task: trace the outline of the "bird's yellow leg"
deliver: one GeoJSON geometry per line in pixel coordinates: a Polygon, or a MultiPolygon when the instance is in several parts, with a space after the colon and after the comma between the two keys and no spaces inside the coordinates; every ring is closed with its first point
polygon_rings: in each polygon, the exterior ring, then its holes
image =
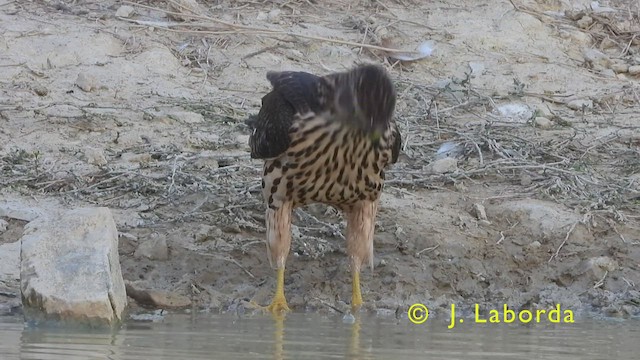
{"type": "Polygon", "coordinates": [[[276,291],[274,296],[270,305],[265,309],[274,314],[291,311],[288,307],[284,292],[284,267],[282,267],[277,269],[277,280],[276,291]]]}
{"type": "Polygon", "coordinates": [[[363,301],[361,293],[360,282],[360,274],[359,270],[354,269],[352,277],[352,312],[357,312],[363,304],[363,301]]]}
{"type": "Polygon", "coordinates": [[[250,306],[257,309],[262,309],[263,311],[272,313],[274,315],[279,315],[290,310],[287,303],[286,298],[284,294],[284,268],[277,268],[277,281],[276,290],[271,302],[268,306],[264,307],[259,305],[254,301],[250,301],[250,306]]]}

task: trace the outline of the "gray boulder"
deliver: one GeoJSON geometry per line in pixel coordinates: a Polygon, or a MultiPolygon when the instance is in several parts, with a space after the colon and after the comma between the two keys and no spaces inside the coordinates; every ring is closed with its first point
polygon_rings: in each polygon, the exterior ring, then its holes
{"type": "Polygon", "coordinates": [[[111,326],[120,322],[127,303],[124,282],[122,277],[118,254],[118,235],[114,220],[108,208],[81,208],[38,217],[26,226],[21,242],[21,254],[20,283],[23,308],[26,320],[38,323],[47,323],[51,321],[93,326],[111,326]]]}

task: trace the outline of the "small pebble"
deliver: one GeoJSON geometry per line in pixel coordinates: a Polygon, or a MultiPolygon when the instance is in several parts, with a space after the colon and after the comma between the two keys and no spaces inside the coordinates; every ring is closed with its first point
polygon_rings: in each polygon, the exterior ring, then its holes
{"type": "Polygon", "coordinates": [[[616,73],[625,73],[629,71],[629,65],[624,63],[613,63],[610,68],[616,73]]]}
{"type": "Polygon", "coordinates": [[[602,40],[600,46],[601,49],[608,49],[613,48],[618,46],[616,42],[615,42],[609,38],[606,38],[602,40]]]}
{"type": "Polygon", "coordinates": [[[611,61],[607,55],[596,49],[588,48],[583,51],[583,56],[586,61],[596,67],[609,67],[611,61]]]}
{"type": "Polygon", "coordinates": [[[531,176],[528,174],[524,172],[523,172],[520,177],[520,181],[521,185],[526,187],[531,185],[533,180],[531,176]]]}
{"type": "Polygon", "coordinates": [[[583,29],[585,29],[589,27],[593,22],[593,18],[590,17],[585,15],[581,19],[577,21],[578,26],[583,29]]]}
{"type": "Polygon", "coordinates": [[[268,19],[268,14],[264,12],[260,11],[256,17],[256,20],[260,21],[264,21],[268,19]]]}
{"type": "Polygon", "coordinates": [[[75,82],[76,85],[81,89],[86,92],[90,92],[97,89],[98,87],[98,82],[96,78],[91,75],[84,73],[80,73],[77,78],[75,82]]]}
{"type": "Polygon", "coordinates": [[[101,166],[105,165],[107,164],[107,160],[105,155],[102,149],[92,148],[87,148],[84,154],[86,162],[92,165],[101,166]]]}
{"type": "Polygon", "coordinates": [[[482,75],[485,71],[485,65],[479,62],[469,62],[469,68],[471,69],[471,73],[475,75],[482,75]]]}
{"type": "Polygon", "coordinates": [[[602,76],[612,78],[616,77],[616,73],[611,69],[603,69],[600,73],[602,76]]]}
{"type": "Polygon", "coordinates": [[[355,323],[355,316],[350,313],[346,313],[343,317],[342,319],[344,324],[351,324],[355,323]]]}
{"type": "Polygon", "coordinates": [[[144,164],[148,164],[152,159],[151,154],[147,153],[136,154],[134,153],[122,153],[120,158],[124,161],[132,163],[144,164]]]}
{"type": "Polygon", "coordinates": [[[278,20],[279,16],[280,18],[281,10],[277,9],[272,9],[268,14],[268,19],[273,22],[274,21],[278,20]]]}
{"type": "Polygon", "coordinates": [[[539,248],[541,247],[541,243],[538,241],[534,241],[528,245],[530,246],[528,247],[535,249],[539,248]]]}
{"type": "Polygon", "coordinates": [[[115,15],[118,17],[129,18],[134,12],[135,11],[133,7],[128,5],[123,5],[118,8],[115,15]]]}
{"type": "Polygon", "coordinates": [[[181,122],[188,124],[192,124],[204,122],[205,120],[202,114],[197,113],[188,111],[177,111],[170,114],[169,113],[169,117],[178,121],[181,122]]]}
{"type": "Polygon", "coordinates": [[[593,107],[593,103],[591,100],[587,99],[577,99],[569,102],[567,105],[570,109],[575,110],[591,109],[593,107]]]}
{"type": "Polygon", "coordinates": [[[635,66],[630,66],[628,69],[629,74],[634,75],[639,75],[640,73],[640,65],[633,65],[635,66]]]}
{"type": "Polygon", "coordinates": [[[546,117],[548,118],[553,116],[554,115],[551,111],[548,106],[544,105],[540,105],[535,107],[535,113],[539,116],[546,117]]]}
{"type": "Polygon", "coordinates": [[[487,217],[485,208],[483,205],[476,203],[474,203],[473,206],[473,215],[479,220],[487,220],[487,217]]]}
{"type": "Polygon", "coordinates": [[[48,93],[48,89],[45,87],[41,85],[37,84],[38,85],[34,85],[33,90],[38,96],[46,96],[48,93]]]}
{"type": "Polygon", "coordinates": [[[443,158],[432,162],[429,166],[431,173],[440,174],[446,173],[453,172],[457,169],[457,159],[453,158],[443,158]]]}
{"type": "Polygon", "coordinates": [[[536,126],[536,127],[543,128],[543,129],[550,128],[553,124],[553,122],[549,119],[545,117],[536,117],[534,121],[536,126]]]}
{"type": "Polygon", "coordinates": [[[593,257],[586,261],[586,272],[594,281],[598,281],[604,277],[606,273],[610,273],[616,270],[619,266],[617,261],[609,257],[605,256],[598,257],[593,257]]]}

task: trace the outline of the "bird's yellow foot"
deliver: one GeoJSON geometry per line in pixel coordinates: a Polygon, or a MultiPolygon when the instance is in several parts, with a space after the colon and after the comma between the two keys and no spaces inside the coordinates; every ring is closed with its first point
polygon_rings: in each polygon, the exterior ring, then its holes
{"type": "Polygon", "coordinates": [[[275,295],[270,305],[264,309],[273,314],[279,314],[284,312],[288,312],[291,310],[290,309],[284,296],[285,295],[281,296],[275,295]]]}
{"type": "Polygon", "coordinates": [[[290,311],[284,293],[284,268],[279,268],[277,272],[277,280],[276,291],[271,303],[271,304],[265,307],[258,305],[255,301],[251,301],[251,305],[255,308],[275,315],[284,313],[290,311]]]}
{"type": "Polygon", "coordinates": [[[253,300],[249,301],[249,306],[254,309],[263,311],[265,313],[270,313],[274,315],[282,314],[290,311],[290,308],[289,308],[285,298],[274,297],[270,305],[266,306],[262,306],[253,300]]]}

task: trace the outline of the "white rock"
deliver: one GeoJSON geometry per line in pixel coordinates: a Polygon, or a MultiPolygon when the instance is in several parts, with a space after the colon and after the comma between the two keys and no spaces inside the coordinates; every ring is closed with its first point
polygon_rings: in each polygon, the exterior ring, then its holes
{"type": "Polygon", "coordinates": [[[85,151],[85,158],[86,162],[93,165],[102,166],[107,164],[107,160],[105,155],[102,149],[92,148],[87,148],[85,151]]]}
{"type": "Polygon", "coordinates": [[[135,11],[133,7],[128,5],[123,5],[118,8],[115,15],[119,17],[129,18],[134,12],[135,11]]]}
{"type": "Polygon", "coordinates": [[[36,218],[42,214],[42,210],[38,208],[32,206],[26,205],[21,201],[7,201],[3,202],[0,202],[0,216],[25,221],[31,221],[36,218]]]}
{"type": "Polygon", "coordinates": [[[8,229],[8,225],[9,225],[7,221],[3,219],[0,219],[0,234],[4,232],[8,229]]]}
{"type": "Polygon", "coordinates": [[[272,9],[268,14],[268,19],[271,21],[277,21],[281,14],[281,10],[279,9],[272,9]]]}
{"type": "Polygon", "coordinates": [[[463,153],[464,149],[459,143],[453,142],[444,142],[439,148],[436,153],[435,159],[440,159],[448,157],[452,157],[454,158],[463,153]]]}
{"type": "Polygon", "coordinates": [[[260,11],[256,17],[256,20],[260,21],[264,21],[268,19],[268,14],[266,12],[260,11]]]}
{"type": "Polygon", "coordinates": [[[514,221],[519,221],[519,228],[529,233],[551,237],[565,236],[568,228],[575,222],[582,220],[582,216],[575,211],[549,201],[545,201],[526,199],[528,200],[514,200],[495,205],[490,204],[486,204],[487,217],[502,219],[512,217],[514,221]]]}
{"type": "Polygon", "coordinates": [[[121,321],[127,301],[118,255],[118,233],[109,208],[82,208],[58,212],[41,216],[26,225],[21,242],[21,289],[25,318],[29,321],[58,321],[95,326],[113,325],[121,321]]]}
{"type": "Polygon", "coordinates": [[[608,38],[605,38],[601,41],[600,46],[601,49],[608,49],[615,48],[618,46],[617,42],[614,41],[607,37],[608,38]]]}
{"type": "Polygon", "coordinates": [[[211,157],[202,157],[195,160],[193,164],[195,168],[200,169],[206,169],[211,170],[216,169],[220,166],[218,162],[215,158],[211,157]]]}
{"type": "Polygon", "coordinates": [[[591,100],[587,99],[575,99],[577,100],[573,100],[566,104],[568,105],[566,106],[573,110],[577,110],[590,109],[593,107],[593,103],[591,100]]]}
{"type": "Polygon", "coordinates": [[[610,272],[614,271],[618,269],[618,265],[617,261],[609,257],[603,256],[599,257],[591,258],[590,261],[591,264],[600,268],[605,271],[610,272]]]}
{"type": "Polygon", "coordinates": [[[536,117],[534,121],[536,126],[536,127],[543,128],[550,128],[553,124],[553,122],[549,119],[545,117],[536,117]]]}
{"type": "Polygon", "coordinates": [[[485,73],[485,66],[483,63],[477,62],[469,62],[469,67],[471,71],[472,74],[477,75],[481,75],[485,73]]]}
{"type": "Polygon", "coordinates": [[[523,186],[529,186],[531,185],[533,180],[531,176],[525,172],[522,172],[520,176],[520,184],[523,186]]]}
{"type": "Polygon", "coordinates": [[[508,120],[515,122],[520,122],[524,123],[531,119],[534,113],[534,110],[525,104],[513,103],[498,106],[497,110],[498,114],[508,120]]]}
{"type": "Polygon", "coordinates": [[[147,258],[153,260],[168,260],[168,249],[165,237],[160,236],[155,238],[150,239],[143,242],[139,245],[134,254],[135,257],[140,258],[147,258]]]}
{"type": "Polygon", "coordinates": [[[611,61],[607,55],[596,49],[588,48],[583,51],[583,56],[586,61],[590,63],[596,67],[608,67],[611,61]]]}
{"type": "Polygon", "coordinates": [[[17,290],[19,286],[20,274],[20,241],[14,241],[16,242],[1,244],[0,247],[0,283],[4,283],[11,286],[15,285],[17,290]]]}
{"type": "Polygon", "coordinates": [[[592,44],[593,40],[592,36],[588,33],[583,31],[576,28],[571,28],[558,31],[561,38],[568,39],[577,44],[581,44],[587,46],[592,44]]]}
{"type": "Polygon", "coordinates": [[[141,154],[132,153],[126,152],[128,153],[122,153],[121,156],[121,160],[125,161],[125,162],[141,164],[148,164],[152,159],[151,154],[147,153],[139,153],[141,154]]]}
{"type": "Polygon", "coordinates": [[[204,118],[201,114],[193,112],[187,111],[177,111],[170,114],[169,113],[169,117],[183,123],[191,124],[204,122],[204,118]]]}
{"type": "Polygon", "coordinates": [[[609,257],[603,256],[591,258],[583,265],[585,269],[586,274],[594,281],[600,280],[604,277],[606,273],[610,273],[618,269],[618,265],[617,261],[609,257]]]}
{"type": "Polygon", "coordinates": [[[76,85],[81,89],[86,92],[90,92],[94,90],[97,90],[98,86],[98,80],[93,76],[89,74],[85,73],[79,73],[75,82],[76,85]]]}
{"type": "Polygon", "coordinates": [[[431,173],[441,174],[445,173],[454,172],[457,168],[457,160],[454,158],[443,158],[433,162],[429,165],[429,169],[431,173]]]}
{"type": "Polygon", "coordinates": [[[528,246],[533,249],[537,249],[541,247],[541,243],[538,241],[535,241],[531,242],[528,246]]]}
{"type": "Polygon", "coordinates": [[[589,27],[593,22],[594,21],[593,18],[590,17],[585,15],[585,16],[578,20],[577,23],[577,24],[580,28],[585,29],[589,27]]]}
{"type": "Polygon", "coordinates": [[[486,211],[484,206],[478,203],[474,203],[473,206],[473,215],[479,220],[485,220],[486,222],[487,218],[486,211]]]}
{"type": "Polygon", "coordinates": [[[605,77],[614,78],[616,77],[616,74],[614,70],[610,69],[604,69],[600,71],[600,74],[605,77]]]}
{"type": "Polygon", "coordinates": [[[554,115],[547,105],[546,104],[542,104],[535,107],[535,113],[539,115],[538,116],[546,117],[548,118],[553,116],[554,115]]]}
{"type": "Polygon", "coordinates": [[[630,66],[628,69],[629,74],[634,75],[639,75],[640,73],[640,65],[633,65],[635,66],[630,66]]]}
{"type": "Polygon", "coordinates": [[[615,63],[611,65],[611,68],[614,72],[619,73],[625,73],[629,71],[629,65],[625,63],[615,63]]]}

